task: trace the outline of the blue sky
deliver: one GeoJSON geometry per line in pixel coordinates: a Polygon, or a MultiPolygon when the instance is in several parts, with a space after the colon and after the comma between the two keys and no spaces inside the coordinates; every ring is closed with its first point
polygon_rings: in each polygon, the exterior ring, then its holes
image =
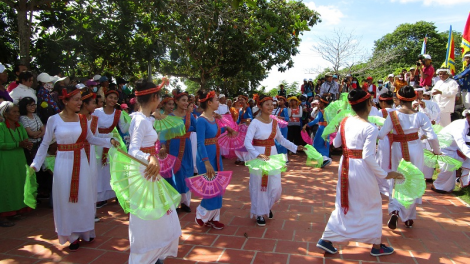
{"type": "Polygon", "coordinates": [[[312,68],[324,68],[331,65],[325,61],[319,55],[311,49],[318,37],[328,37],[329,32],[335,29],[339,29],[349,32],[353,31],[364,50],[370,53],[376,40],[388,33],[393,32],[398,25],[404,23],[414,23],[422,20],[435,23],[438,31],[447,31],[451,24],[454,31],[462,32],[470,10],[470,0],[387,0],[337,1],[303,0],[305,4],[321,14],[322,22],[313,27],[301,37],[300,53],[294,57],[294,67],[284,73],[278,72],[277,68],[273,68],[268,77],[260,83],[270,89],[276,87],[284,80],[290,83],[296,81],[301,82],[305,78],[315,78],[316,74],[308,70],[312,68]]]}

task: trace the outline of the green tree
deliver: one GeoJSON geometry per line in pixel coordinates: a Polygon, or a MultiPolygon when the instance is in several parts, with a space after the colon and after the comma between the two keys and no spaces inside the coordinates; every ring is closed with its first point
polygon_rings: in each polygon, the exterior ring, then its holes
{"type": "Polygon", "coordinates": [[[18,32],[18,27],[17,18],[14,9],[5,3],[0,1],[0,30],[3,32],[0,36],[0,50],[3,52],[0,52],[0,61],[4,64],[8,63],[13,64],[17,60],[19,47],[18,46],[17,36],[18,32]]]}
{"type": "Polygon", "coordinates": [[[185,77],[197,82],[204,88],[208,88],[209,81],[214,80],[213,84],[220,86],[224,90],[233,93],[238,91],[245,92],[257,86],[260,80],[264,79],[268,70],[277,65],[281,71],[293,67],[292,56],[298,53],[297,47],[300,43],[299,34],[308,29],[319,21],[319,15],[315,12],[308,9],[303,3],[295,1],[287,2],[279,0],[269,1],[265,0],[253,1],[247,1],[239,6],[223,1],[216,0],[195,2],[191,1],[175,1],[169,1],[168,7],[171,11],[168,21],[168,26],[172,30],[168,32],[167,41],[170,50],[168,59],[161,62],[160,69],[163,73],[175,76],[185,77]]]}
{"type": "Polygon", "coordinates": [[[428,36],[428,40],[426,49],[426,53],[431,55],[434,62],[441,62],[445,59],[445,55],[442,51],[446,49],[447,37],[445,37],[437,31],[436,27],[433,22],[420,21],[413,24],[407,23],[401,24],[391,33],[385,35],[381,38],[375,41],[373,54],[376,55],[392,50],[398,51],[401,55],[388,64],[394,64],[415,65],[417,58],[420,53],[423,40],[426,35],[428,36]]]}

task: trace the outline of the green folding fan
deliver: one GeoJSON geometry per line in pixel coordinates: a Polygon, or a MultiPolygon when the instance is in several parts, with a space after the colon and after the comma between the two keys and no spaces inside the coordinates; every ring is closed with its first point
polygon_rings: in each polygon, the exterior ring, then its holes
{"type": "Polygon", "coordinates": [[[457,170],[462,166],[462,162],[458,160],[448,156],[442,155],[434,155],[434,153],[426,149],[424,149],[424,161],[425,165],[431,168],[435,167],[440,166],[441,170],[448,171],[453,171],[457,170]]]}
{"type": "Polygon", "coordinates": [[[422,197],[426,189],[426,185],[423,173],[415,166],[410,162],[408,162],[403,159],[402,158],[396,171],[404,175],[404,180],[397,179],[393,180],[395,181],[393,196],[398,202],[407,208],[418,198],[422,197]]]}
{"type": "Polygon", "coordinates": [[[35,209],[37,204],[36,198],[37,196],[37,192],[38,184],[36,179],[36,175],[34,169],[27,165],[25,165],[26,172],[26,176],[24,188],[24,203],[29,207],[33,209],[35,209]]]}
{"type": "Polygon", "coordinates": [[[259,172],[260,170],[263,174],[278,173],[278,171],[285,172],[286,170],[286,158],[284,154],[278,154],[276,155],[269,156],[270,159],[266,161],[263,160],[258,158],[248,161],[245,162],[245,165],[250,168],[249,169],[250,173],[255,172],[259,172]]]}
{"type": "Polygon", "coordinates": [[[126,213],[131,213],[144,220],[155,220],[175,209],[180,204],[181,196],[167,181],[160,176],[154,181],[147,180],[144,176],[144,171],[147,166],[145,162],[139,160],[119,149],[111,148],[109,152],[110,156],[111,185],[116,195],[121,206],[126,213]]]}
{"type": "Polygon", "coordinates": [[[155,120],[154,125],[153,124],[155,131],[159,133],[159,139],[162,140],[169,140],[176,137],[184,135],[186,132],[185,124],[184,124],[183,120],[179,117],[167,115],[166,117],[160,120],[155,120]]]}
{"type": "Polygon", "coordinates": [[[323,162],[323,156],[311,145],[305,145],[304,147],[306,148],[305,152],[307,156],[307,158],[306,165],[310,167],[320,168],[322,166],[323,162]]]}

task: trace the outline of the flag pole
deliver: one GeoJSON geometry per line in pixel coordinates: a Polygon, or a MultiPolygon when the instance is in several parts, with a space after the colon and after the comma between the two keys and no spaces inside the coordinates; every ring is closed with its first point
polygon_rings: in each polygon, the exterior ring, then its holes
{"type": "Polygon", "coordinates": [[[448,66],[449,60],[449,55],[451,47],[452,30],[452,26],[450,24],[450,29],[449,34],[447,46],[446,56],[445,65],[446,68],[451,68],[448,66]]]}

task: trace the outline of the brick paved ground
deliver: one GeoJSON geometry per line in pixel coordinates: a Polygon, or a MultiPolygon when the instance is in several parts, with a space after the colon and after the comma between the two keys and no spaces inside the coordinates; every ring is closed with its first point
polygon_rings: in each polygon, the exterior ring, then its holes
{"type": "MultiPolygon", "coordinates": [[[[198,227],[194,222],[195,212],[199,200],[194,199],[191,206],[193,213],[179,215],[183,229],[178,258],[166,260],[165,264],[178,263],[234,263],[238,264],[263,263],[288,263],[292,264],[313,263],[423,263],[470,263],[470,209],[452,195],[441,195],[428,190],[423,198],[423,203],[418,209],[418,218],[413,229],[405,229],[402,224],[394,231],[388,230],[385,224],[388,219],[386,198],[383,202],[384,222],[383,236],[384,242],[396,248],[396,254],[385,257],[373,257],[369,255],[370,246],[356,242],[338,246],[341,253],[334,256],[325,255],[315,246],[323,231],[330,214],[334,207],[338,160],[337,155],[332,166],[325,170],[313,169],[304,166],[305,156],[293,156],[288,172],[283,175],[283,194],[281,202],[273,208],[275,219],[267,221],[266,227],[258,227],[253,219],[249,218],[250,202],[248,188],[248,173],[246,167],[233,165],[231,161],[224,160],[226,170],[234,170],[232,182],[224,198],[221,221],[227,225],[224,231],[198,227]]],[[[116,264],[127,263],[129,250],[128,237],[128,218],[115,202],[99,210],[102,221],[96,224],[97,240],[91,244],[82,243],[79,251],[74,253],[69,252],[66,246],[59,245],[54,229],[51,209],[42,206],[22,220],[18,220],[13,228],[0,228],[0,263],[111,263],[116,264]]]]}

